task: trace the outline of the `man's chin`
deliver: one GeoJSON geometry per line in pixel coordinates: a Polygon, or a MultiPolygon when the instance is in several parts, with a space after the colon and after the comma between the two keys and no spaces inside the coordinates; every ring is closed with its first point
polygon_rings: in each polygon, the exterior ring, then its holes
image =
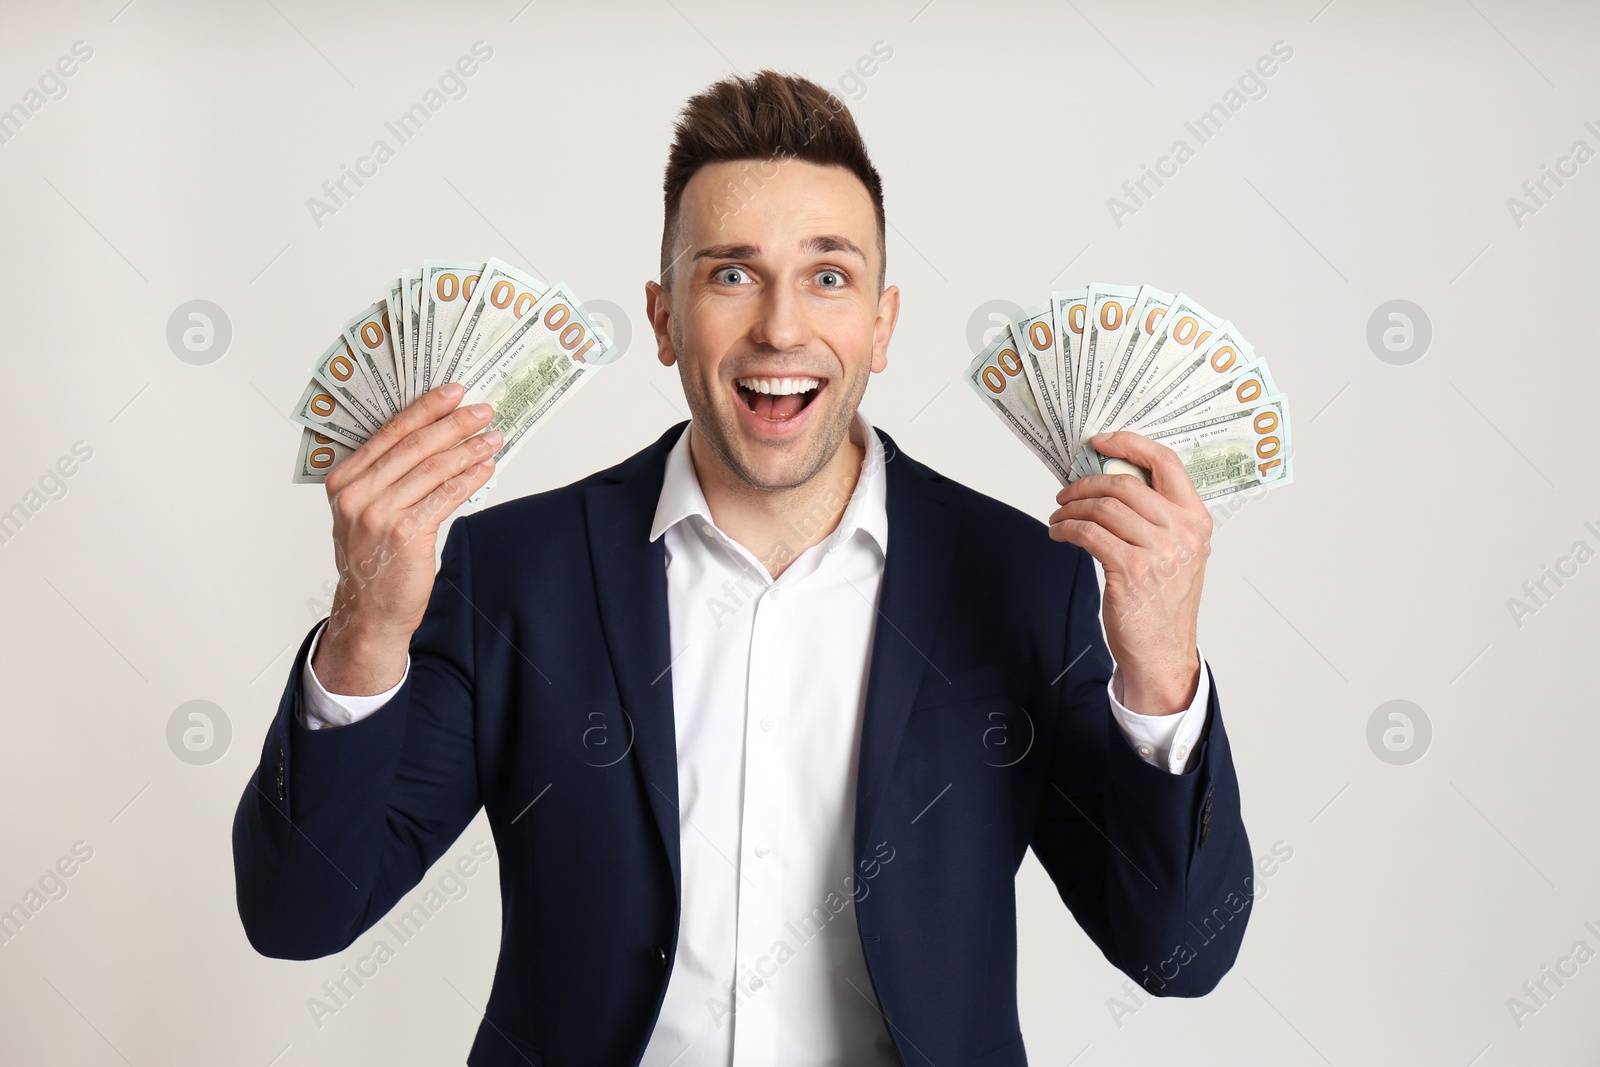
{"type": "Polygon", "coordinates": [[[766,491],[780,491],[796,488],[806,483],[827,464],[828,456],[822,454],[826,444],[821,440],[829,420],[813,418],[826,412],[812,412],[813,404],[800,414],[805,417],[804,425],[778,428],[774,431],[764,426],[754,426],[738,412],[732,412],[732,426],[724,424],[725,459],[738,477],[752,487],[766,491]]]}

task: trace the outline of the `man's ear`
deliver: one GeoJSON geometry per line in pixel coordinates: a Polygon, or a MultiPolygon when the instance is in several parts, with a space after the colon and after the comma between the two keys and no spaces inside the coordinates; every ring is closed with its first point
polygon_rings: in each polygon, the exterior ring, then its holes
{"type": "Polygon", "coordinates": [[[900,306],[900,293],[897,286],[890,286],[880,293],[877,314],[874,326],[871,370],[876,373],[885,369],[887,364],[887,348],[897,322],[900,306]]]}
{"type": "Polygon", "coordinates": [[[657,343],[659,360],[664,366],[671,367],[676,363],[677,355],[672,339],[670,293],[655,281],[648,281],[645,288],[647,312],[657,343]]]}

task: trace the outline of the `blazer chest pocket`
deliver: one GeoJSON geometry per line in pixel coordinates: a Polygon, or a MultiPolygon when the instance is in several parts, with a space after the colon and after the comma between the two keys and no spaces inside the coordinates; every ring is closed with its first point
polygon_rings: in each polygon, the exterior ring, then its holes
{"type": "Polygon", "coordinates": [[[1012,699],[1019,680],[1019,668],[990,665],[953,672],[942,673],[930,665],[925,672],[912,706],[913,711],[993,699],[1012,699]]]}

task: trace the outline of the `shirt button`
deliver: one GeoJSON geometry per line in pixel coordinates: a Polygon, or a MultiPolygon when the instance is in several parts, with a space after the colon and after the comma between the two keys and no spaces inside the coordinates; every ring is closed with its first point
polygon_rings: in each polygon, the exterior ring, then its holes
{"type": "Polygon", "coordinates": [[[778,599],[781,591],[776,588],[772,588],[768,594],[769,599],[776,601],[778,599]]]}
{"type": "Polygon", "coordinates": [[[764,983],[763,979],[758,976],[753,976],[749,982],[749,988],[752,990],[757,990],[763,987],[764,983]]]}
{"type": "Polygon", "coordinates": [[[760,724],[763,731],[770,732],[773,728],[773,721],[769,718],[762,719],[760,724]]]}
{"type": "Polygon", "coordinates": [[[702,531],[708,536],[715,536],[715,528],[708,523],[702,523],[702,531]]]}
{"type": "Polygon", "coordinates": [[[1141,757],[1149,759],[1153,754],[1153,747],[1147,744],[1139,744],[1136,750],[1141,757]]]}
{"type": "Polygon", "coordinates": [[[755,853],[759,858],[764,858],[770,854],[770,847],[764,844],[756,846],[755,853]]]}
{"type": "Polygon", "coordinates": [[[1180,744],[1176,748],[1173,754],[1176,759],[1181,760],[1185,759],[1188,753],[1188,749],[1186,745],[1180,744]]]}

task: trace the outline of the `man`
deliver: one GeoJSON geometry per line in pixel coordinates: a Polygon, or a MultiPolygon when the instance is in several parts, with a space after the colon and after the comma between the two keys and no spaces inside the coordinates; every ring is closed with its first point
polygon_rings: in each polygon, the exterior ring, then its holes
{"type": "Polygon", "coordinates": [[[693,417],[626,461],[574,484],[467,516],[451,528],[434,577],[439,522],[488,479],[489,415],[445,385],[410,406],[328,477],[340,587],[330,619],[304,643],[233,828],[239,910],[252,945],[270,956],[305,960],[342,950],[381,919],[485,807],[500,856],[503,927],[499,968],[469,1064],[817,1065],[1026,1063],[1016,1006],[1015,873],[1030,846],[1104,956],[1155,995],[1201,996],[1232,966],[1249,915],[1251,862],[1226,735],[1194,634],[1211,523],[1177,457],[1138,435],[1114,434],[1097,447],[1151,471],[1151,487],[1128,475],[1085,477],[1059,493],[1049,528],[914,461],[857,411],[870,374],[884,369],[900,293],[885,285],[882,184],[845,106],[811,81],[766,72],[715,84],[685,105],[667,167],[661,274],[645,291],[661,362],[677,367],[693,417]],[[1105,566],[1104,637],[1092,557],[1105,566]]]}

